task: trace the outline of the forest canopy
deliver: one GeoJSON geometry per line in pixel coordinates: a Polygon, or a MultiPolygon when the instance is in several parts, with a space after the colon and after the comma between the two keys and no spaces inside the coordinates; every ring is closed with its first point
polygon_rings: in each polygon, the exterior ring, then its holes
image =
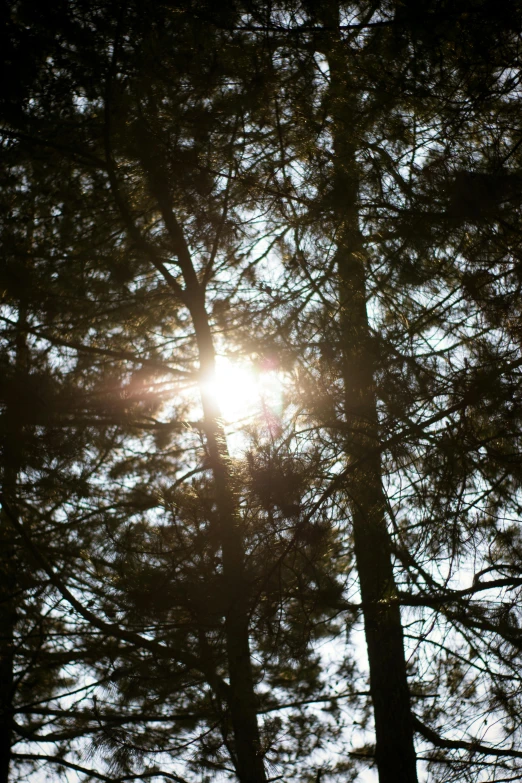
{"type": "Polygon", "coordinates": [[[521,4],[478,0],[299,1],[63,0],[47,5],[23,0],[3,4],[0,205],[0,783],[123,781],[359,783],[506,783],[522,777],[522,527],[522,386],[522,219],[521,4]]]}

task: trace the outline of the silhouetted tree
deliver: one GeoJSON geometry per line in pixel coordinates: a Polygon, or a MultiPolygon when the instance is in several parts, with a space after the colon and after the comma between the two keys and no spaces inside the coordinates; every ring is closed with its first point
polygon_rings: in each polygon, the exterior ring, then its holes
{"type": "MultiPolygon", "coordinates": [[[[11,440],[25,446],[4,476],[4,525],[10,544],[34,565],[35,580],[61,601],[49,655],[75,639],[74,680],[90,679],[81,705],[48,708],[56,751],[31,756],[100,779],[234,775],[240,780],[355,778],[360,767],[375,763],[381,782],[416,781],[419,757],[435,780],[517,777],[520,763],[518,706],[520,549],[519,537],[520,191],[517,3],[507,11],[472,0],[460,3],[260,3],[193,6],[189,3],[98,5],[70,1],[42,13],[21,2],[11,9],[8,58],[19,67],[18,86],[4,96],[4,146],[20,200],[31,190],[37,251],[10,267],[30,299],[7,286],[5,352],[13,372],[32,377],[43,353],[52,390],[45,399],[45,417],[27,424],[16,416],[16,401],[4,407],[11,440]],[[254,358],[260,366],[278,366],[287,379],[287,405],[279,418],[267,411],[243,431],[241,456],[237,456],[211,386],[218,353],[254,358]],[[31,524],[40,496],[19,493],[29,431],[51,445],[54,431],[77,446],[75,453],[56,447],[71,478],[61,491],[58,469],[50,474],[41,527],[31,524]],[[319,641],[328,639],[342,689],[328,687],[319,641]],[[79,758],[90,737],[108,768],[100,773],[79,758]],[[362,621],[369,662],[368,682],[354,662],[362,621]],[[326,698],[331,717],[308,710],[326,698]],[[330,742],[336,742],[342,761],[333,763],[330,742]]],[[[8,642],[16,622],[10,596],[3,624],[8,642]]],[[[35,723],[21,735],[29,743],[42,738],[35,723]]],[[[10,653],[5,658],[10,673],[18,666],[10,653]]]]}

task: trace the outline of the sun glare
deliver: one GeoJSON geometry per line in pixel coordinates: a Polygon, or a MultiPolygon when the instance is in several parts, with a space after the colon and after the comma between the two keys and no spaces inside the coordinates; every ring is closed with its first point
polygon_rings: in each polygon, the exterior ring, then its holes
{"type": "Polygon", "coordinates": [[[214,396],[222,414],[225,424],[233,424],[248,423],[255,419],[264,419],[268,425],[280,417],[282,411],[283,391],[283,384],[281,374],[267,362],[264,366],[258,366],[250,362],[235,362],[223,357],[218,357],[215,380],[208,383],[207,390],[214,396]]]}

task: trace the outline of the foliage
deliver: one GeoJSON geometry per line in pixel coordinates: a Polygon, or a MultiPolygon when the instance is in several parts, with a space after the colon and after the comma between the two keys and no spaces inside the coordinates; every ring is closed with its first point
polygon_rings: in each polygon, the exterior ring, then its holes
{"type": "Polygon", "coordinates": [[[2,636],[1,743],[11,743],[11,780],[43,763],[50,775],[73,769],[85,780],[353,780],[375,763],[381,783],[417,780],[411,752],[431,781],[516,779],[520,774],[520,476],[520,134],[518,66],[520,39],[518,3],[505,9],[480,0],[423,3],[311,2],[195,4],[188,2],[107,4],[71,0],[41,11],[24,2],[10,4],[5,61],[16,70],[16,83],[2,98],[2,414],[2,636]],[[246,424],[224,421],[211,387],[218,353],[279,372],[285,392],[279,412],[262,411],[246,424]]]}

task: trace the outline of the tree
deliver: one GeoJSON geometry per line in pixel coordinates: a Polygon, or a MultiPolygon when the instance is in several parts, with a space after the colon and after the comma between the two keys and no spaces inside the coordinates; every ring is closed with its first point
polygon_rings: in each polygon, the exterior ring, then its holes
{"type": "Polygon", "coordinates": [[[27,752],[32,740],[67,742],[67,734],[56,729],[46,734],[42,729],[49,726],[50,702],[60,704],[63,697],[78,688],[78,682],[69,672],[79,656],[85,661],[93,657],[92,646],[87,638],[80,653],[60,597],[12,526],[23,517],[25,535],[37,535],[42,550],[51,555],[63,578],[95,536],[92,528],[85,536],[79,519],[71,530],[73,499],[84,494],[95,465],[98,469],[111,436],[102,430],[97,437],[76,414],[82,394],[77,387],[78,374],[65,364],[58,364],[49,347],[34,328],[34,321],[55,311],[58,280],[53,268],[57,223],[47,194],[58,192],[52,181],[57,174],[36,157],[30,160],[8,139],[3,148],[2,227],[2,275],[1,350],[3,371],[1,384],[2,548],[2,601],[1,780],[8,780],[12,758],[30,761],[33,756],[27,752]],[[60,524],[65,514],[70,514],[69,526],[60,524]]]}
{"type": "MultiPolygon", "coordinates": [[[[15,510],[7,520],[60,596],[73,607],[76,638],[94,633],[102,648],[96,661],[84,645],[77,667],[101,684],[82,715],[60,714],[70,738],[93,736],[114,755],[113,779],[183,773],[149,765],[153,753],[168,759],[171,737],[199,748],[187,769],[233,771],[240,781],[266,780],[273,762],[301,780],[356,773],[353,763],[326,764],[303,738],[314,721],[304,717],[303,704],[326,697],[314,641],[335,631],[334,620],[342,611],[348,637],[364,617],[376,742],[350,752],[364,764],[375,758],[381,781],[416,780],[416,757],[423,752],[435,779],[476,778],[484,762],[490,775],[518,774],[516,690],[505,685],[516,673],[520,644],[514,603],[502,591],[520,587],[518,532],[502,520],[519,509],[516,395],[520,361],[517,325],[519,180],[515,16],[495,15],[492,46],[484,50],[483,5],[319,3],[194,8],[190,4],[112,7],[65,3],[59,14],[35,18],[24,5],[17,6],[18,33],[29,20],[45,50],[18,99],[7,107],[5,136],[26,154],[48,149],[49,168],[63,172],[67,192],[55,191],[47,201],[61,212],[35,293],[42,300],[50,280],[59,280],[62,316],[43,307],[22,330],[48,342],[56,361],[71,363],[79,381],[73,426],[84,416],[89,441],[100,456],[83,490],[72,484],[66,527],[90,552],[77,576],[80,554],[45,555],[45,538],[25,533],[15,510]],[[244,462],[233,456],[211,386],[217,350],[278,359],[296,382],[285,418],[252,430],[244,462]],[[483,713],[506,726],[512,741],[471,729],[483,713]],[[295,712],[285,726],[296,750],[277,738],[286,689],[295,712]],[[204,417],[198,422],[194,399],[180,387],[198,377],[204,417]],[[470,703],[470,721],[460,711],[461,701],[470,703]],[[496,606],[481,597],[493,590],[496,606]]],[[[368,731],[368,688],[360,689],[349,646],[342,664],[352,716],[368,731]]],[[[61,754],[48,754],[50,764],[73,764],[61,754]]],[[[42,193],[45,177],[32,174],[42,193]]]]}
{"type": "MultiPolygon", "coordinates": [[[[281,143],[279,190],[287,197],[281,220],[293,219],[294,241],[289,254],[293,275],[300,266],[330,312],[338,312],[338,328],[329,331],[336,350],[334,377],[343,378],[344,399],[329,402],[318,420],[331,427],[332,413],[345,408],[335,425],[346,433],[343,446],[349,463],[341,475],[351,511],[354,541],[370,666],[370,679],[376,726],[376,758],[381,780],[416,779],[414,729],[439,746],[458,748],[421,724],[412,714],[398,604],[418,603],[433,607],[433,600],[398,591],[396,579],[404,579],[391,557],[404,561],[408,588],[417,568],[428,583],[422,590],[444,592],[427,567],[421,567],[403,531],[388,528],[384,514],[395,524],[404,515],[419,516],[404,497],[394,508],[380,487],[386,474],[398,490],[408,474],[423,485],[414,502],[433,512],[436,520],[451,519],[471,530],[466,511],[450,508],[455,499],[481,482],[469,464],[464,473],[454,473],[455,484],[448,483],[447,441],[431,429],[436,422],[474,404],[466,393],[473,357],[466,357],[459,373],[455,366],[465,357],[454,358],[451,374],[441,369],[438,356],[457,355],[470,340],[476,350],[481,340],[470,325],[469,310],[446,328],[441,319],[437,296],[449,298],[457,311],[459,279],[467,273],[461,257],[463,221],[469,238],[474,226],[496,246],[493,225],[503,202],[515,200],[517,173],[500,168],[516,149],[505,137],[501,151],[493,147],[472,173],[464,170],[469,161],[468,138],[462,145],[455,134],[462,133],[463,105],[470,134],[478,132],[486,100],[497,109],[506,92],[502,77],[478,51],[472,65],[485,78],[480,94],[467,57],[447,55],[440,65],[433,57],[433,39],[425,21],[441,23],[443,42],[450,39],[445,10],[426,8],[407,17],[401,8],[394,19],[385,8],[318,3],[307,20],[304,15],[291,20],[300,34],[296,72],[304,73],[303,50],[318,52],[324,63],[307,82],[307,93],[300,82],[292,97],[296,111],[280,123],[281,143]],[[405,446],[412,433],[418,450],[426,426],[434,461],[445,465],[438,480],[434,463],[416,475],[419,456],[405,446]],[[427,196],[423,179],[429,167],[422,163],[430,156],[438,160],[440,190],[427,196]],[[401,315],[414,351],[406,349],[396,320],[401,315]],[[308,118],[307,131],[293,131],[298,116],[308,118]],[[382,57],[384,50],[402,58],[386,62],[383,84],[382,57]],[[295,163],[298,159],[312,163],[305,171],[295,163]],[[399,374],[408,379],[406,387],[397,383],[399,374]],[[440,353],[431,343],[448,343],[440,353]],[[438,158],[437,147],[452,150],[438,158]],[[430,399],[438,403],[426,417],[430,399]],[[425,349],[414,344],[418,338],[425,340],[425,349]],[[310,100],[313,91],[324,99],[310,100]],[[324,283],[338,282],[333,291],[324,283]],[[324,256],[330,259],[326,275],[324,256]]],[[[488,333],[487,365],[497,380],[502,379],[513,394],[518,363],[510,361],[510,348],[493,370],[499,335],[488,333]]],[[[318,356],[325,342],[324,321],[315,316],[311,334],[317,335],[318,374],[332,376],[318,356]]],[[[505,243],[484,261],[490,267],[492,256],[512,270],[513,245],[505,243]]],[[[474,623],[458,609],[445,614],[454,625],[474,623]]],[[[462,557],[455,540],[448,540],[449,558],[462,557]]],[[[518,438],[518,426],[508,411],[510,437],[518,438]]],[[[291,25],[271,25],[274,34],[290,33],[291,25]]],[[[465,30],[470,43],[476,44],[477,27],[465,30]]],[[[509,35],[504,27],[502,56],[509,50],[509,35]]],[[[459,745],[462,749],[481,746],[477,740],[459,745]]],[[[489,484],[483,497],[493,498],[496,490],[489,484]]],[[[465,8],[468,14],[482,11],[478,6],[465,8]]],[[[421,634],[417,642],[423,645],[431,641],[421,634]]],[[[488,306],[475,296],[474,306],[488,306]]],[[[503,583],[517,586],[518,578],[503,583]]]]}
{"type": "MultiPolygon", "coordinates": [[[[248,226],[237,214],[237,204],[249,195],[240,178],[232,182],[236,129],[246,111],[240,95],[228,91],[226,60],[202,62],[187,86],[176,74],[178,62],[185,62],[200,25],[186,24],[173,33],[171,18],[166,29],[176,44],[164,79],[150,86],[144,79],[150,58],[156,64],[158,50],[167,51],[157,18],[146,20],[133,8],[125,20],[71,8],[63,23],[69,38],[49,56],[32,92],[34,104],[13,119],[8,133],[21,143],[34,144],[34,133],[53,129],[52,143],[43,134],[39,140],[68,162],[67,198],[56,192],[60,214],[51,270],[61,284],[60,314],[46,312],[30,330],[57,350],[73,350],[80,358],[73,364],[82,377],[83,406],[89,427],[115,425],[126,442],[115,437],[110,457],[100,462],[93,484],[106,480],[104,488],[91,485],[77,493],[76,516],[98,524],[90,542],[92,568],[64,582],[37,542],[27,535],[9,502],[4,503],[9,519],[52,584],[75,611],[78,621],[76,636],[86,635],[85,621],[117,644],[105,640],[97,667],[90,658],[82,661],[87,671],[97,670],[97,682],[118,681],[122,707],[145,698],[142,687],[129,696],[130,667],[158,668],[151,655],[176,667],[176,674],[158,692],[184,705],[198,692],[202,715],[182,713],[181,720],[211,720],[208,734],[218,728],[223,737],[202,747],[202,756],[212,758],[224,743],[241,780],[264,779],[249,647],[249,616],[266,594],[264,580],[277,567],[280,554],[271,550],[268,570],[255,573],[262,560],[260,530],[255,530],[254,570],[246,577],[244,570],[246,517],[240,523],[238,497],[241,475],[232,475],[225,435],[215,400],[205,388],[214,371],[214,348],[205,296],[222,255],[237,256],[248,226]],[[154,396],[139,393],[152,382],[147,371],[187,378],[194,374],[193,359],[198,359],[203,405],[203,447],[179,427],[152,419],[154,396]],[[168,619],[154,618],[155,638],[137,612],[144,612],[143,601],[165,577],[160,567],[151,578],[151,565],[139,562],[139,546],[145,542],[161,560],[161,544],[167,541],[172,559],[172,536],[185,562],[171,594],[168,619]],[[174,475],[181,470],[206,474],[183,493],[167,486],[153,491],[141,478],[158,472],[174,475]],[[129,457],[134,445],[129,428],[156,431],[159,455],[150,454],[148,463],[129,457]],[[118,404],[110,393],[96,399],[111,380],[93,357],[117,362],[112,382],[127,385],[129,402],[118,404]],[[165,361],[156,329],[186,345],[179,353],[182,370],[165,361]],[[158,508],[173,517],[174,532],[164,531],[146,513],[158,508]],[[83,240],[71,243],[70,223],[76,236],[84,231],[100,254],[90,259],[83,240]],[[219,155],[220,172],[199,173],[201,163],[219,155]],[[164,437],[181,429],[182,438],[170,452],[164,437]],[[201,596],[201,582],[210,572],[213,606],[207,606],[209,585],[201,596]],[[144,358],[137,350],[135,324],[139,322],[143,350],[154,354],[144,358]],[[126,378],[119,375],[126,362],[143,367],[126,378]],[[67,121],[62,135],[56,132],[55,116],[67,121]],[[99,538],[105,524],[114,547],[99,538]],[[86,105],[94,110],[92,131],[86,119],[86,105]],[[161,121],[166,110],[172,122],[166,130],[161,121]],[[179,177],[174,191],[165,173],[179,177]],[[177,135],[181,146],[172,148],[170,133],[177,135]],[[223,114],[225,121],[213,127],[210,120],[223,114]],[[101,124],[95,121],[99,105],[104,106],[101,124]],[[197,251],[202,264],[196,269],[192,253],[197,251]],[[143,585],[138,595],[130,577],[143,585]],[[131,324],[123,321],[132,304],[131,324]],[[133,526],[129,544],[124,529],[133,526]],[[188,137],[192,143],[185,149],[181,141],[188,137]],[[180,270],[170,271],[175,257],[180,270]],[[225,665],[229,681],[220,673],[225,665]]],[[[111,705],[103,741],[120,746],[117,758],[123,775],[130,763],[113,725],[119,720],[111,705]]],[[[75,727],[68,724],[50,739],[88,734],[100,716],[97,699],[87,724],[83,714],[75,727]]],[[[140,724],[144,719],[140,713],[123,721],[140,724]]],[[[307,654],[301,642],[301,668],[306,666],[307,654]]],[[[294,653],[300,636],[293,630],[294,653]]],[[[56,764],[71,764],[56,754],[56,764]]],[[[265,644],[268,662],[274,650],[265,644]]],[[[151,719],[167,719],[156,711],[151,719]]],[[[191,407],[190,398],[179,409],[191,407]]]]}

